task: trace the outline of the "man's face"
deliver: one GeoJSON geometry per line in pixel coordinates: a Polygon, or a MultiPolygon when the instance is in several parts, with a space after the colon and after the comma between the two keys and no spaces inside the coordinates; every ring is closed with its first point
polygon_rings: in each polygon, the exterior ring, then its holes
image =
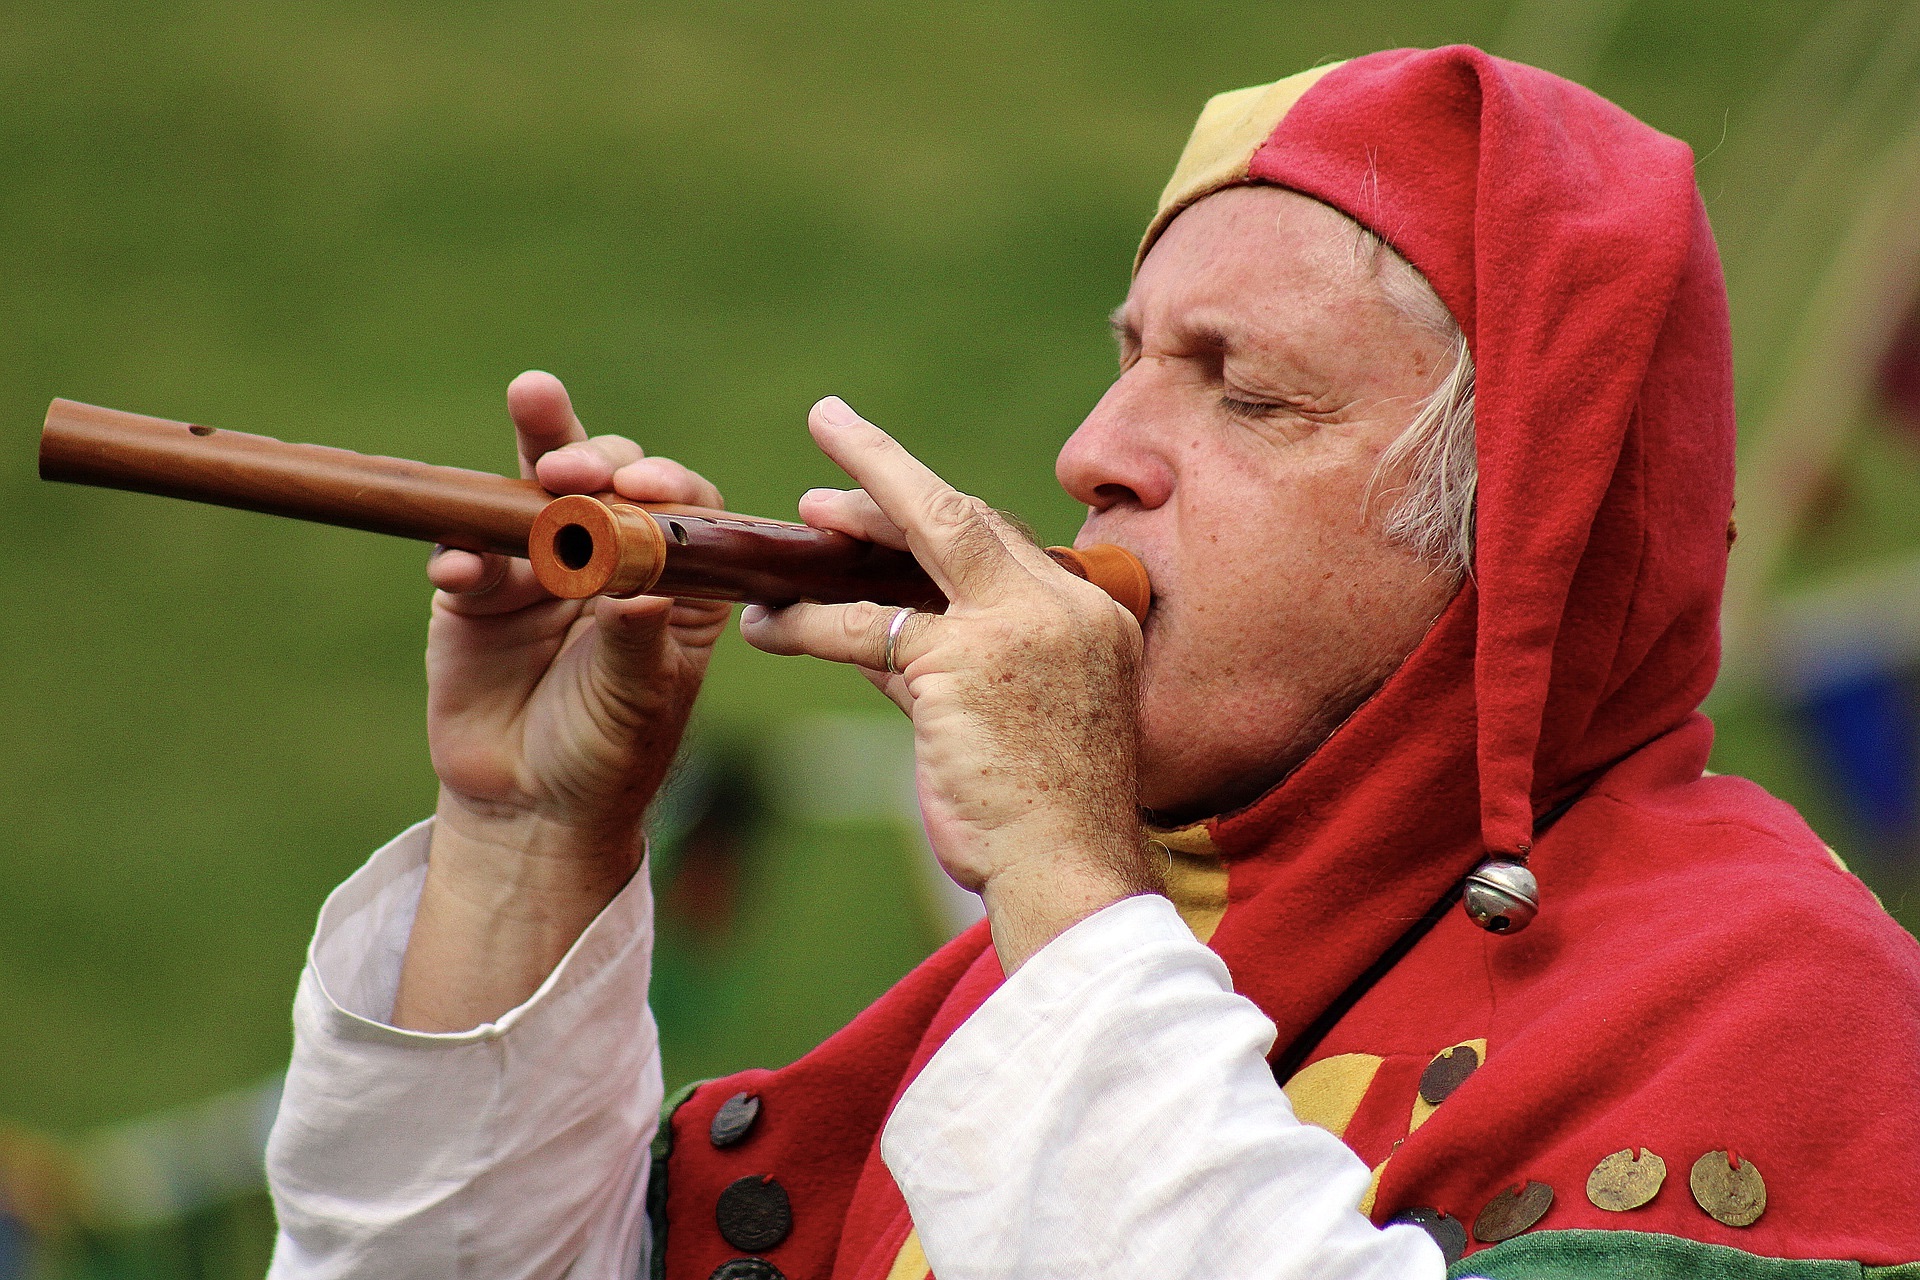
{"type": "Polygon", "coordinates": [[[1141,804],[1170,817],[1202,817],[1246,804],[1300,762],[1405,659],[1455,592],[1455,585],[1378,532],[1394,496],[1390,489],[1362,515],[1375,466],[1440,378],[1448,353],[1442,338],[1396,312],[1356,253],[1351,223],[1314,200],[1276,188],[1246,187],[1217,192],[1180,214],[1154,245],[1117,316],[1122,373],[1061,451],[1056,470],[1063,487],[1090,509],[1080,541],[1117,543],[1140,556],[1152,576],[1156,601],[1147,622],[1141,717],[1141,804]]]}

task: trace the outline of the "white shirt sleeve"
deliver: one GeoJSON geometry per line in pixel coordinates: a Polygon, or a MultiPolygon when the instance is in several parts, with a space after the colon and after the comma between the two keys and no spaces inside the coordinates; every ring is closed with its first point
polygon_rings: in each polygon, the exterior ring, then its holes
{"type": "Polygon", "coordinates": [[[388,1026],[405,948],[425,876],[430,825],[422,822],[385,847],[327,899],[296,997],[294,1048],[281,1109],[268,1143],[267,1166],[280,1226],[270,1280],[568,1277],[572,1280],[632,1280],[645,1264],[648,1150],[663,1097],[657,1031],[646,1002],[652,946],[651,894],[644,869],[594,920],[535,994],[495,1022],[451,1035],[415,1032],[388,1026]]]}
{"type": "Polygon", "coordinates": [[[1030,959],[944,1045],[901,1098],[883,1132],[882,1156],[904,1194],[934,1275],[941,1280],[1076,1280],[1089,1276],[1150,1276],[1158,1280],[1313,1277],[1317,1280],[1441,1280],[1447,1269],[1438,1246],[1418,1226],[1375,1227],[1357,1211],[1371,1173],[1337,1137],[1296,1120],[1265,1059],[1276,1029],[1254,1004],[1234,992],[1224,963],[1196,940],[1164,897],[1124,899],[1076,925],[1030,959]]]}

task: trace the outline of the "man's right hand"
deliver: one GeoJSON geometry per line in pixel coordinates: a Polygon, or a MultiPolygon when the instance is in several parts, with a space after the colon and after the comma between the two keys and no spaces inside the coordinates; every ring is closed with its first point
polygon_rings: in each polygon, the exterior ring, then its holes
{"type": "MultiPolygon", "coordinates": [[[[640,824],[671,764],[729,606],[657,598],[558,600],[539,586],[527,562],[445,549],[434,556],[428,574],[436,587],[427,653],[429,744],[441,787],[427,877],[397,992],[394,1023],[423,1030],[462,1030],[497,1017],[529,997],[590,921],[634,874],[640,862],[640,824]]],[[[723,505],[715,486],[676,462],[645,457],[639,445],[620,436],[587,437],[558,379],[531,371],[510,384],[507,401],[518,435],[522,473],[556,493],[617,492],[635,501],[723,505]]]]}

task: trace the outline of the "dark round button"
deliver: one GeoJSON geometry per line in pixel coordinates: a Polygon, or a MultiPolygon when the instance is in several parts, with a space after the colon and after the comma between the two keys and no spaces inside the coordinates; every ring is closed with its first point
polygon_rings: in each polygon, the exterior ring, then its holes
{"type": "Polygon", "coordinates": [[[1532,1228],[1545,1214],[1553,1203],[1554,1195],[1551,1187],[1541,1182],[1531,1181],[1520,1188],[1509,1188],[1496,1195],[1477,1217],[1473,1227],[1473,1237],[1482,1243],[1498,1243],[1515,1237],[1532,1228]]]}
{"type": "Polygon", "coordinates": [[[757,1095],[741,1092],[727,1099],[715,1115],[710,1125],[710,1141],[715,1148],[730,1147],[742,1141],[750,1132],[759,1118],[761,1105],[757,1095]]]}
{"type": "Polygon", "coordinates": [[[1434,1058],[1423,1071],[1419,1085],[1419,1094],[1424,1101],[1436,1106],[1442,1102],[1479,1067],[1480,1061],[1478,1053],[1472,1046],[1462,1045],[1445,1050],[1434,1058]]]}
{"type": "Polygon", "coordinates": [[[1424,1207],[1416,1207],[1404,1211],[1392,1218],[1388,1225],[1407,1223],[1419,1226],[1429,1234],[1442,1251],[1445,1261],[1450,1266],[1464,1255],[1467,1239],[1466,1229],[1458,1220],[1435,1209],[1424,1207]]]}
{"type": "Polygon", "coordinates": [[[769,1175],[753,1175],[734,1181],[720,1194],[716,1208],[716,1221],[721,1234],[728,1244],[744,1252],[757,1252],[773,1248],[786,1239],[792,1228],[792,1215],[788,1196],[783,1187],[769,1175]]]}
{"type": "Polygon", "coordinates": [[[709,1280],[786,1280],[784,1274],[770,1262],[760,1258],[745,1257],[730,1260],[722,1264],[711,1273],[709,1280]]]}

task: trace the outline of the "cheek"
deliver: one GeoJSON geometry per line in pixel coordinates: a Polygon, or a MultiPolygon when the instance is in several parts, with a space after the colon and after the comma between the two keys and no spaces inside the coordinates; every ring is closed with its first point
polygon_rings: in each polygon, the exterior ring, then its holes
{"type": "Polygon", "coordinates": [[[1149,628],[1145,677],[1148,701],[1169,710],[1185,702],[1213,704],[1208,714],[1231,714],[1229,706],[1246,701],[1264,705],[1263,714],[1305,695],[1305,687],[1337,679],[1372,647],[1370,632],[1383,607],[1382,594],[1400,590],[1408,557],[1362,527],[1368,469],[1355,465],[1292,468],[1280,473],[1242,461],[1213,470],[1214,483],[1187,487],[1167,560],[1169,589],[1149,628]]]}
{"type": "Polygon", "coordinates": [[[1281,607],[1305,594],[1314,598],[1338,589],[1356,558],[1364,558],[1373,539],[1362,528],[1367,473],[1351,465],[1277,467],[1256,465],[1261,459],[1233,459],[1214,467],[1210,483],[1189,486],[1182,496],[1179,540],[1175,549],[1183,583],[1208,583],[1210,593],[1236,599],[1271,601],[1281,607]]]}

